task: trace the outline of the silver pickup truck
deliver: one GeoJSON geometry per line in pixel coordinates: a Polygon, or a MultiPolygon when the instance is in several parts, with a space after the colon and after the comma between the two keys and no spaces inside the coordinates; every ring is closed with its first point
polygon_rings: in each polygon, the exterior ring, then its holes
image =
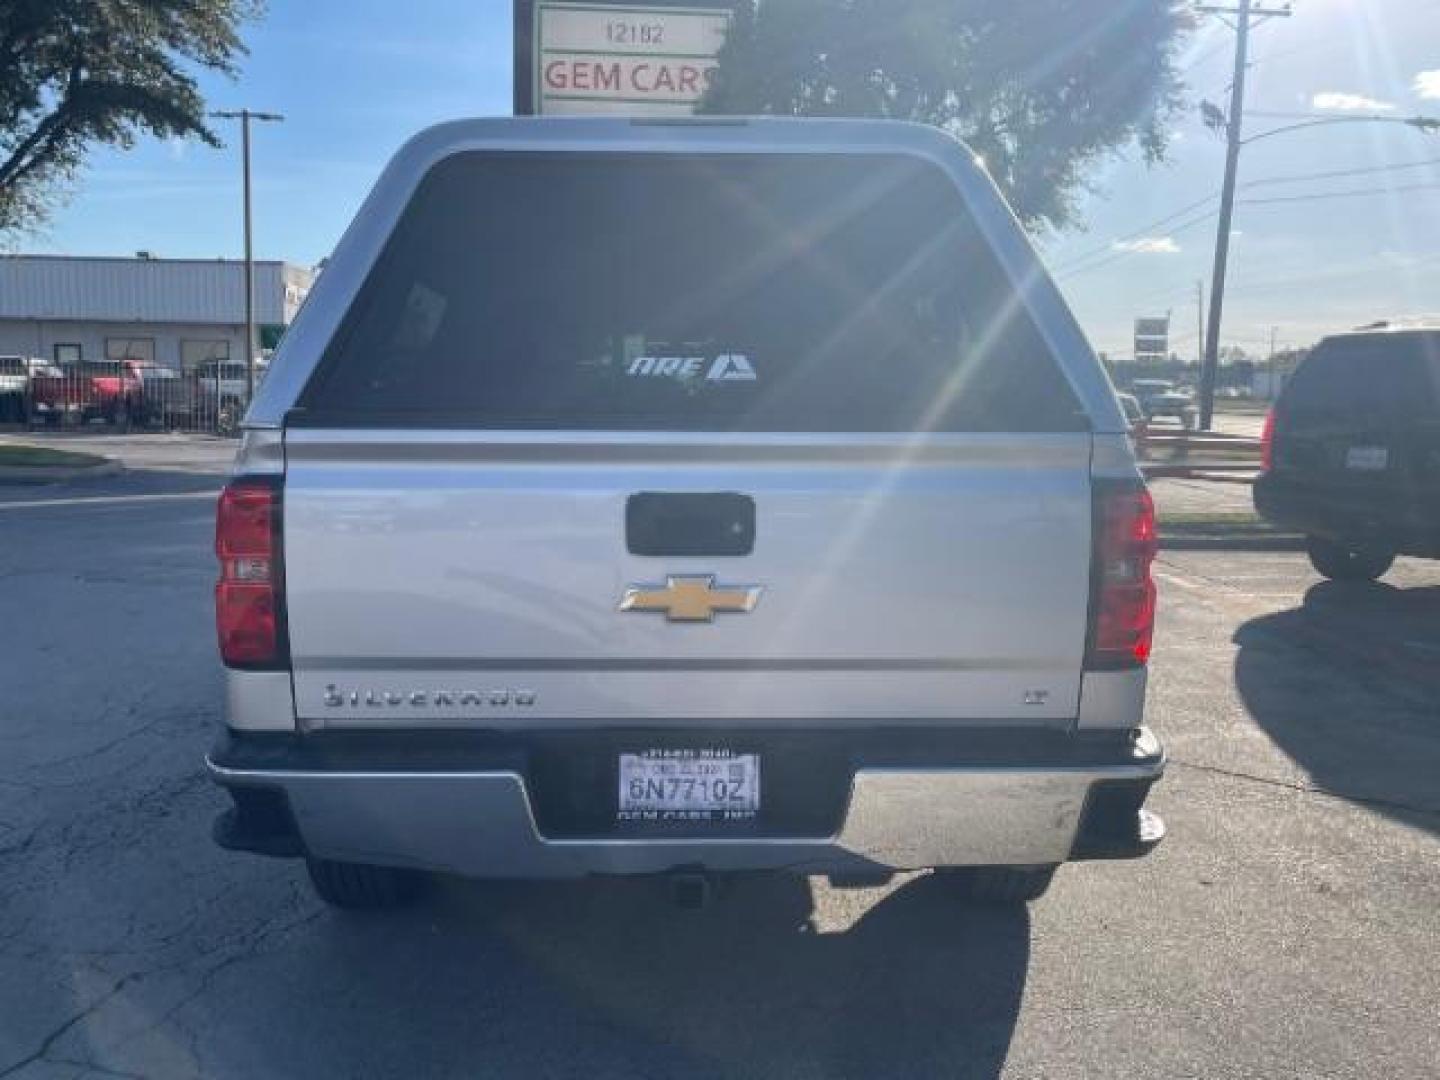
{"type": "Polygon", "coordinates": [[[321,897],[341,907],[387,906],[411,897],[429,872],[493,879],[669,874],[680,897],[702,897],[711,874],[758,869],[862,877],[932,867],[968,899],[1018,902],[1040,896],[1063,861],[1142,856],[1164,833],[1143,803],[1165,760],[1142,719],[1154,610],[1155,520],[1110,383],[991,181],[962,144],[923,126],[851,121],[479,120],[433,127],[403,147],[359,212],[282,346],[248,414],[236,470],[219,503],[217,621],[227,686],[227,727],[208,768],[234,799],[214,831],[224,848],[305,859],[321,897]]]}

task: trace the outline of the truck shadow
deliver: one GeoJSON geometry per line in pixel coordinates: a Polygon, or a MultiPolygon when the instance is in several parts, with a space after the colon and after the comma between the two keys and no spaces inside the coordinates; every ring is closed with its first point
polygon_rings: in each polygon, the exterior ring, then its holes
{"type": "MultiPolygon", "coordinates": [[[[840,892],[825,907],[859,915],[849,926],[817,926],[809,883],[802,877],[777,875],[738,880],[705,911],[677,910],[654,880],[602,880],[576,884],[444,884],[425,905],[398,920],[328,917],[306,952],[310,962],[288,964],[289,999],[306,1001],[306,1027],[343,1031],[342,1038],[320,1038],[263,1065],[269,1075],[541,1075],[722,1077],[997,1076],[1004,1065],[1019,1011],[1029,957],[1029,915],[1024,908],[966,909],[939,880],[920,876],[875,902],[874,893],[840,892]]],[[[243,1001],[226,1022],[261,1032],[271,1025],[243,1001]]]]}
{"type": "Polygon", "coordinates": [[[1255,619],[1238,629],[1235,677],[1240,696],[1257,723],[1309,774],[1314,787],[1359,802],[1414,827],[1440,833],[1440,669],[1440,587],[1398,589],[1383,585],[1324,583],[1309,589],[1301,607],[1255,619]]]}

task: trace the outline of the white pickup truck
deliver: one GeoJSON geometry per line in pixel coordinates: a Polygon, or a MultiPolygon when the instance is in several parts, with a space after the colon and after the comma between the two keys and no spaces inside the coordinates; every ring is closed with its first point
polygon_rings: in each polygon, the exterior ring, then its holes
{"type": "Polygon", "coordinates": [[[321,897],[342,907],[394,905],[435,872],[490,879],[669,873],[682,897],[703,897],[710,874],[750,869],[861,876],[934,868],[965,898],[1019,902],[1039,896],[1064,861],[1142,856],[1164,833],[1143,803],[1165,760],[1142,719],[1154,610],[1155,521],[1112,386],[993,184],[963,146],[931,128],[877,122],[486,120],[436,126],[400,150],[344,237],[249,409],[234,477],[219,502],[217,620],[227,682],[227,728],[208,766],[234,799],[214,833],[225,848],[305,859],[321,897]]]}
{"type": "Polygon", "coordinates": [[[22,356],[0,355],[0,423],[25,421],[28,410],[28,398],[32,368],[36,362],[22,356]]]}

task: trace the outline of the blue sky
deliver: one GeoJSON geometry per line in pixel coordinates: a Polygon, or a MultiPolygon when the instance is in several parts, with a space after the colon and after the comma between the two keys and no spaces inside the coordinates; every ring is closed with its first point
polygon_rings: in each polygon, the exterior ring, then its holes
{"type": "MultiPolygon", "coordinates": [[[[246,34],[251,51],[240,80],[206,79],[211,105],[285,112],[287,123],[257,127],[255,144],[257,253],[312,264],[328,253],[389,155],[408,135],[430,122],[466,115],[506,114],[510,108],[510,0],[319,0],[298,4],[274,0],[269,17],[246,34]]],[[[1328,331],[1392,315],[1440,312],[1440,138],[1396,125],[1354,124],[1277,136],[1247,148],[1242,160],[1242,205],[1238,207],[1225,340],[1262,353],[1274,326],[1282,343],[1306,343],[1328,331]],[[1395,167],[1405,168],[1291,182],[1290,177],[1395,167]]],[[[1208,280],[1216,204],[1224,147],[1193,115],[1177,124],[1171,161],[1148,169],[1135,156],[1106,165],[1084,203],[1085,231],[1041,240],[1045,254],[1097,348],[1124,355],[1134,316],[1173,313],[1175,348],[1184,355],[1195,350],[1195,281],[1208,280]]],[[[1295,0],[1295,18],[1268,23],[1255,34],[1248,134],[1291,123],[1290,114],[1440,116],[1440,5],[1434,0],[1295,0]]],[[[148,142],[129,152],[96,152],[72,199],[45,234],[27,241],[21,250],[85,254],[130,253],[144,248],[166,256],[234,256],[240,248],[237,150],[148,142]]],[[[1184,63],[1192,98],[1222,101],[1230,80],[1232,33],[1212,20],[1190,41],[1184,63]]]]}

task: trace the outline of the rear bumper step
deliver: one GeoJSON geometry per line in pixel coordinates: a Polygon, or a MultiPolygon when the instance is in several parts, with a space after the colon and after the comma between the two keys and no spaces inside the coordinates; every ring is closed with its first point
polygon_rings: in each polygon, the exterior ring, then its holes
{"type": "Polygon", "coordinates": [[[336,860],[435,870],[473,877],[562,878],[601,874],[656,874],[682,868],[716,871],[773,869],[809,873],[856,873],[970,865],[1042,865],[1080,859],[1132,858],[1147,854],[1164,836],[1164,826],[1142,803],[1166,764],[1158,739],[1145,730],[1128,740],[1089,746],[1073,739],[1019,737],[1008,759],[989,752],[937,763],[857,761],[849,771],[835,826],[812,835],[790,835],[766,829],[698,834],[694,825],[681,832],[630,834],[613,829],[584,836],[542,827],[536,792],[539,788],[524,747],[496,752],[490,765],[464,757],[447,769],[426,754],[386,767],[374,761],[375,747],[346,749],[339,739],[320,748],[302,738],[229,737],[207,760],[211,775],[235,798],[235,807],[216,821],[215,838],[222,847],[280,857],[306,854],[336,860]]]}

